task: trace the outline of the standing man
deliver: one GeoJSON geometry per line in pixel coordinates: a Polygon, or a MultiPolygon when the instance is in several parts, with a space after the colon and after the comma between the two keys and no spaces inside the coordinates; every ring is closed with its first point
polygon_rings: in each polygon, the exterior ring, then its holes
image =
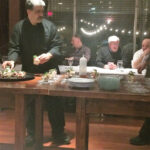
{"type": "Polygon", "coordinates": [[[142,44],[142,48],[140,50],[136,51],[133,57],[132,64],[132,68],[133,68],[137,69],[139,65],[142,61],[145,56],[150,53],[150,39],[148,38],[147,38],[143,40],[142,44]]]}
{"type": "MultiPolygon", "coordinates": [[[[61,55],[60,48],[62,42],[59,37],[55,25],[51,22],[43,18],[45,2],[42,0],[27,0],[26,2],[27,18],[18,22],[15,26],[10,40],[10,44],[8,56],[8,61],[3,62],[3,69],[8,65],[14,68],[15,63],[20,55],[21,59],[22,65],[22,70],[31,73],[43,73],[47,71],[52,68],[57,68],[58,60],[61,55]],[[38,56],[39,63],[36,65],[33,64],[33,58],[34,54],[38,56]]],[[[69,138],[64,132],[65,121],[64,120],[64,113],[62,105],[62,101],[53,97],[45,97],[47,104],[48,108],[48,113],[49,121],[51,122],[53,142],[57,144],[69,144],[69,138]]],[[[34,131],[34,123],[35,119],[34,114],[34,100],[37,98],[34,96],[27,96],[29,104],[27,106],[27,130],[28,134],[26,138],[26,144],[29,145],[33,144],[35,132],[34,131]]]]}
{"type": "Polygon", "coordinates": [[[114,35],[115,36],[110,36],[108,39],[108,46],[101,47],[97,53],[96,64],[99,67],[106,69],[115,69],[117,68],[117,64],[116,66],[118,60],[122,60],[122,56],[120,47],[119,46],[120,41],[119,37],[118,37],[114,35]]]}
{"type": "Polygon", "coordinates": [[[87,47],[84,45],[83,44],[81,40],[80,36],[76,35],[72,37],[71,43],[73,47],[73,48],[69,53],[68,57],[64,59],[68,60],[72,60],[73,61],[73,65],[75,66],[79,65],[80,58],[84,55],[84,56],[87,60],[87,63],[90,59],[91,55],[91,50],[87,47]]]}

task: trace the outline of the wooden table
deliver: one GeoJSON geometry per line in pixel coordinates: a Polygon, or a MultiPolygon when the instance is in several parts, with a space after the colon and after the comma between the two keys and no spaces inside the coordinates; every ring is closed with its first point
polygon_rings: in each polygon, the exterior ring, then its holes
{"type": "Polygon", "coordinates": [[[16,113],[15,120],[15,150],[24,150],[25,126],[25,104],[26,102],[24,98],[24,94],[34,94],[39,95],[39,98],[36,101],[36,117],[36,132],[36,144],[35,150],[42,149],[42,132],[43,127],[42,125],[43,119],[41,111],[42,111],[42,104],[41,106],[42,101],[40,98],[40,95],[60,96],[75,97],[77,98],[76,113],[76,150],[88,150],[88,120],[89,114],[94,113],[99,113],[114,114],[125,115],[140,116],[149,117],[150,115],[150,85],[149,88],[146,84],[142,83],[143,87],[149,90],[147,93],[133,93],[127,90],[127,86],[133,85],[131,84],[128,85],[126,82],[122,83],[120,90],[115,92],[110,92],[101,90],[100,91],[96,83],[95,87],[89,90],[83,90],[71,89],[65,85],[63,86],[43,84],[38,83],[39,78],[37,76],[36,79],[30,81],[18,82],[0,82],[0,92],[6,94],[15,95],[15,109],[16,113]]]}

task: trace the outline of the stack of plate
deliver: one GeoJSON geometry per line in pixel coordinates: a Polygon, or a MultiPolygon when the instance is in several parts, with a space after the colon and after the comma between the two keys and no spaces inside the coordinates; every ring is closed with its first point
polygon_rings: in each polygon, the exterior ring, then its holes
{"type": "Polygon", "coordinates": [[[93,87],[95,80],[94,79],[82,78],[70,78],[69,80],[68,78],[68,83],[70,87],[81,88],[89,88],[93,87]]]}

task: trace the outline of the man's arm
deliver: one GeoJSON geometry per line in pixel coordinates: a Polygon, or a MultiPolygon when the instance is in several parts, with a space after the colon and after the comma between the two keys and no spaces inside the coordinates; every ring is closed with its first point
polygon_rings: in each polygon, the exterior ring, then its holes
{"type": "Polygon", "coordinates": [[[9,44],[8,60],[9,61],[4,61],[2,65],[3,68],[7,67],[5,66],[10,66],[12,70],[14,67],[15,63],[17,60],[19,56],[20,50],[20,27],[19,23],[17,24],[16,24],[13,30],[13,32],[10,39],[9,44]]]}
{"type": "Polygon", "coordinates": [[[142,61],[147,54],[149,53],[150,49],[149,48],[145,50],[144,53],[139,56],[138,57],[138,53],[135,53],[133,57],[132,64],[132,68],[133,68],[137,69],[140,63],[142,63],[142,61]]]}
{"type": "Polygon", "coordinates": [[[60,46],[61,48],[62,42],[62,41],[60,37],[54,24],[52,24],[52,26],[50,34],[51,34],[50,37],[49,43],[49,47],[48,54],[49,52],[52,56],[56,56],[59,55],[57,56],[61,55],[60,46]]]}
{"type": "Polygon", "coordinates": [[[146,67],[150,62],[150,54],[149,54],[145,56],[140,64],[138,65],[137,70],[138,68],[138,73],[141,73],[146,67]]]}
{"type": "Polygon", "coordinates": [[[91,50],[87,47],[85,47],[85,50],[84,55],[87,60],[87,62],[90,60],[91,56],[91,50]]]}
{"type": "Polygon", "coordinates": [[[16,24],[13,30],[9,43],[8,56],[8,60],[16,62],[19,56],[20,50],[20,27],[19,23],[17,24],[16,24]]]}
{"type": "Polygon", "coordinates": [[[49,31],[46,32],[49,32],[50,36],[48,48],[48,52],[46,53],[44,53],[39,56],[38,56],[40,63],[38,64],[43,64],[50,60],[51,58],[57,56],[61,56],[62,54],[60,50],[61,44],[62,46],[62,41],[59,35],[58,34],[57,30],[54,24],[52,23],[50,27],[51,27],[49,31]]]}

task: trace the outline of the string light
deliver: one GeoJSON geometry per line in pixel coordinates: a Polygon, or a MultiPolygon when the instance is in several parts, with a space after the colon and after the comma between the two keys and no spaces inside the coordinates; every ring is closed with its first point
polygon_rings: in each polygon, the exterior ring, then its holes
{"type": "Polygon", "coordinates": [[[120,31],[123,33],[125,33],[125,30],[120,31]]]}
{"type": "Polygon", "coordinates": [[[98,28],[97,32],[99,33],[100,31],[98,28]]]}
{"type": "Polygon", "coordinates": [[[119,30],[120,29],[116,29],[115,32],[118,32],[119,30]]]}
{"type": "MultiPolygon", "coordinates": [[[[125,34],[126,33],[130,35],[131,35],[132,31],[130,30],[127,31],[126,29],[117,29],[119,28],[115,29],[107,27],[107,25],[106,24],[102,25],[97,25],[93,23],[85,21],[86,20],[82,19],[79,21],[82,23],[88,24],[86,25],[94,27],[99,28],[91,31],[90,31],[83,29],[85,28],[80,28],[83,33],[90,36],[97,35],[95,34],[102,32],[100,31],[109,30],[111,33],[113,31],[117,33],[125,34]]],[[[146,32],[141,33],[142,34],[145,36],[149,33],[145,31],[146,32]]],[[[136,33],[136,35],[139,35],[140,33],[138,30],[136,33]]]]}
{"type": "MultiPolygon", "coordinates": [[[[96,27],[100,26],[96,24],[91,22],[86,21],[83,19],[81,19],[80,22],[91,26],[94,27],[94,26],[96,27]]],[[[103,26],[106,27],[106,25],[103,26]]]]}
{"type": "Polygon", "coordinates": [[[128,31],[128,34],[131,34],[131,31],[128,31]]]}
{"type": "Polygon", "coordinates": [[[112,22],[112,18],[107,18],[106,22],[108,23],[106,24],[110,24],[112,22]]]}
{"type": "Polygon", "coordinates": [[[113,28],[108,29],[111,31],[113,31],[113,28]]]}
{"type": "Polygon", "coordinates": [[[147,32],[142,33],[145,35],[147,35],[147,32]]]}
{"type": "Polygon", "coordinates": [[[101,32],[103,29],[103,27],[98,28],[100,29],[101,32]]]}
{"type": "Polygon", "coordinates": [[[83,28],[81,28],[81,31],[85,34],[89,36],[95,35],[96,33],[96,31],[91,32],[87,31],[83,28]]]}
{"type": "Polygon", "coordinates": [[[137,30],[136,35],[139,35],[139,32],[137,30]]]}
{"type": "Polygon", "coordinates": [[[57,29],[58,32],[62,32],[62,31],[66,30],[66,27],[64,26],[57,29]]]}

